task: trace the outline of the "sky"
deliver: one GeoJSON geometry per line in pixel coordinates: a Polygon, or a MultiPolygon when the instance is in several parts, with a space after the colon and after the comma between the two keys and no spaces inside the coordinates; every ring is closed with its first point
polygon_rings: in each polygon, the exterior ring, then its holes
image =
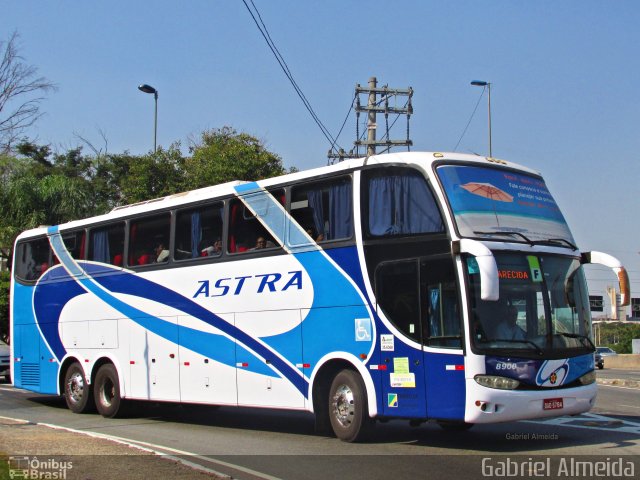
{"type": "MultiPolygon", "coordinates": [[[[289,0],[253,0],[296,81],[325,126],[335,137],[348,113],[357,83],[365,86],[372,75],[391,88],[414,88],[411,134],[414,151],[452,151],[461,139],[457,152],[488,154],[487,97],[482,88],[469,85],[473,79],[491,82],[492,133],[493,155],[539,170],[565,215],[581,250],[600,250],[618,257],[629,270],[633,297],[640,297],[640,88],[636,85],[640,75],[640,2],[633,0],[603,1],[583,0],[519,2],[508,0],[467,1],[395,0],[324,0],[318,3],[289,0]]],[[[144,82],[158,89],[158,143],[165,147],[179,141],[184,149],[204,130],[229,126],[261,138],[269,150],[281,156],[285,165],[303,170],[326,165],[329,144],[300,101],[256,27],[242,0],[211,0],[135,2],[118,0],[108,2],[1,0],[0,39],[6,41],[14,31],[20,35],[20,54],[58,88],[41,104],[45,115],[25,134],[60,151],[82,144],[81,136],[103,152],[143,154],[153,149],[153,96],[140,92],[136,87],[144,82]]],[[[601,295],[617,281],[607,268],[588,267],[590,294],[601,295]]],[[[337,143],[349,151],[355,139],[355,117],[352,112],[337,143]]],[[[392,131],[392,138],[404,138],[406,122],[401,118],[392,131]]]]}

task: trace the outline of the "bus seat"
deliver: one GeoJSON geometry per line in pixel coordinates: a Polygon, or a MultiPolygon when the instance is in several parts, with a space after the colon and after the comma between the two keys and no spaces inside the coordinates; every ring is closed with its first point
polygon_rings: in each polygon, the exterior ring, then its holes
{"type": "Polygon", "coordinates": [[[143,265],[150,264],[152,260],[150,254],[147,254],[145,253],[138,258],[137,263],[139,265],[143,265]]]}

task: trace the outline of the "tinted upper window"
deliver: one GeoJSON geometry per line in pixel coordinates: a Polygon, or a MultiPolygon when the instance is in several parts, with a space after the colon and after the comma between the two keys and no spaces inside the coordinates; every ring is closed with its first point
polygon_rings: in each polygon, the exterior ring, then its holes
{"type": "Polygon", "coordinates": [[[280,241],[271,234],[269,228],[277,233],[284,230],[284,212],[282,208],[273,202],[274,197],[278,203],[283,204],[285,199],[284,192],[280,190],[275,192],[261,192],[253,193],[243,196],[243,200],[234,200],[230,203],[229,214],[229,230],[228,249],[229,253],[239,253],[281,247],[280,241]]]}
{"type": "Polygon", "coordinates": [[[47,237],[42,239],[34,240],[18,244],[15,259],[15,272],[17,277],[26,280],[36,280],[42,276],[51,265],[50,246],[47,237]]]}
{"type": "Polygon", "coordinates": [[[368,173],[366,177],[366,183],[368,195],[368,233],[375,237],[403,235],[411,235],[444,232],[444,224],[436,200],[423,175],[413,169],[393,169],[385,168],[368,173]]]}
{"type": "Polygon", "coordinates": [[[316,242],[345,239],[352,237],[353,227],[352,183],[350,177],[334,179],[318,183],[309,184],[293,188],[292,192],[291,213],[294,218],[316,242]]]}
{"type": "Polygon", "coordinates": [[[179,260],[198,258],[203,258],[222,255],[222,214],[223,208],[221,203],[196,208],[178,211],[175,234],[175,244],[174,259],[179,260]]]}
{"type": "Polygon", "coordinates": [[[89,253],[88,260],[118,266],[122,266],[123,262],[124,244],[124,223],[120,222],[119,223],[91,229],[89,237],[89,253]]]}
{"type": "Polygon", "coordinates": [[[165,263],[169,258],[170,216],[169,212],[158,216],[149,217],[136,221],[131,222],[129,242],[129,266],[135,266],[156,263],[165,263]]]}

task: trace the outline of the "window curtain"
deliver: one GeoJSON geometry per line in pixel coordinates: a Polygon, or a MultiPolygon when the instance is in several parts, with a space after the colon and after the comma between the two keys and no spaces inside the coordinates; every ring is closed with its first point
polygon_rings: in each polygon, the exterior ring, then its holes
{"type": "Polygon", "coordinates": [[[352,232],[352,190],[351,183],[343,183],[331,185],[329,189],[329,239],[337,239],[350,237],[352,232]]]}
{"type": "Polygon", "coordinates": [[[392,235],[403,235],[440,232],[444,230],[442,219],[432,194],[424,178],[417,174],[405,174],[371,178],[369,182],[369,229],[371,234],[375,236],[392,235]]]}
{"type": "Polygon", "coordinates": [[[313,221],[316,232],[316,238],[321,235],[325,235],[325,229],[324,216],[322,196],[322,190],[310,190],[307,194],[308,202],[309,206],[312,210],[313,221]]]}
{"type": "Polygon", "coordinates": [[[192,258],[196,258],[200,256],[200,250],[199,248],[202,238],[201,217],[200,212],[193,212],[191,215],[191,243],[192,253],[191,251],[192,258]]]}
{"type": "Polygon", "coordinates": [[[111,263],[111,258],[109,250],[109,234],[108,230],[98,230],[93,233],[93,241],[92,246],[93,256],[92,260],[103,263],[111,263]]]}
{"type": "Polygon", "coordinates": [[[429,314],[430,322],[430,337],[436,337],[441,336],[442,333],[440,327],[440,291],[437,287],[430,290],[430,310],[429,314]]]}

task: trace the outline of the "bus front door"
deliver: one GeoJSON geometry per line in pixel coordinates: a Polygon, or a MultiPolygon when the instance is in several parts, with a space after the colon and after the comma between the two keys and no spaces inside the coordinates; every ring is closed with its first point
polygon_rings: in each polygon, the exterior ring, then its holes
{"type": "Polygon", "coordinates": [[[380,263],[376,270],[376,295],[378,316],[387,320],[394,328],[380,333],[380,341],[381,345],[379,370],[381,383],[383,414],[390,417],[426,418],[427,413],[424,368],[424,353],[421,345],[423,328],[420,304],[419,260],[415,259],[380,263]]]}
{"type": "Polygon", "coordinates": [[[440,255],[421,259],[420,264],[420,291],[423,328],[424,358],[424,376],[426,384],[427,408],[427,417],[435,419],[459,421],[464,420],[465,398],[465,374],[464,354],[462,348],[462,325],[458,291],[453,260],[450,255],[440,255]]]}

